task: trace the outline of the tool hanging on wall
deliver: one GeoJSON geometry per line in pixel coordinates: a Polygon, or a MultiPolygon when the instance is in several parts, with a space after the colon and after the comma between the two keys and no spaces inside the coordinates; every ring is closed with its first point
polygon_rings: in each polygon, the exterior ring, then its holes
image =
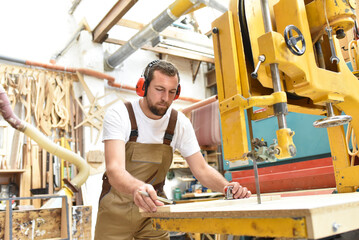
{"type": "MultiPolygon", "coordinates": [[[[99,100],[111,94],[111,93],[106,94],[100,97],[94,96],[86,83],[82,74],[77,71],[77,74],[79,81],[83,87],[90,104],[89,106],[83,106],[77,98],[75,98],[82,111],[85,116],[84,120],[73,128],[76,129],[83,125],[91,127],[91,139],[92,141],[93,128],[96,128],[97,132],[97,136],[95,142],[97,143],[101,134],[104,117],[106,109],[119,100],[125,101],[123,98],[118,96],[117,98],[109,103],[102,106],[98,103],[99,100]]],[[[72,96],[75,96],[74,92],[72,96]]]]}
{"type": "Polygon", "coordinates": [[[58,128],[68,131],[70,123],[70,89],[73,81],[78,81],[76,76],[71,73],[65,73],[15,66],[6,65],[2,64],[0,67],[0,80],[6,91],[9,95],[9,99],[13,110],[15,107],[16,103],[21,102],[26,110],[25,121],[29,122],[32,115],[36,126],[41,129],[41,131],[47,135],[51,135],[53,129],[58,128]],[[33,96],[28,105],[27,98],[28,94],[33,96]]]}

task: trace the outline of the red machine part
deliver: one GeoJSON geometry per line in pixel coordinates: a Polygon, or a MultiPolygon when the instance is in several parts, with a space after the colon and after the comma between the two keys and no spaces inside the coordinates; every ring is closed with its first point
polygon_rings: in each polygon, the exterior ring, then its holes
{"type": "MultiPolygon", "coordinates": [[[[326,188],[335,188],[336,184],[335,182],[334,171],[332,163],[332,157],[323,158],[279,165],[267,167],[262,167],[258,169],[259,174],[260,192],[266,193],[293,191],[326,188]]],[[[254,174],[253,169],[248,170],[238,171],[232,172],[232,181],[238,182],[243,186],[247,187],[252,193],[256,193],[254,174]]]]}

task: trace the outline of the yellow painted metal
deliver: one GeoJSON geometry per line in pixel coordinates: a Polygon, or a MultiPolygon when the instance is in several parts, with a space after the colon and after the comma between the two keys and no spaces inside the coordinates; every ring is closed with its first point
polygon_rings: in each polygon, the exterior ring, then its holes
{"type": "Polygon", "coordinates": [[[235,42],[235,47],[236,53],[238,60],[239,75],[239,79],[236,78],[236,81],[240,80],[237,84],[241,86],[241,93],[243,97],[247,98],[251,95],[249,83],[250,76],[249,73],[250,69],[248,69],[247,65],[248,65],[245,59],[245,52],[244,47],[241,30],[239,23],[240,23],[239,18],[238,10],[238,6],[239,6],[237,1],[231,1],[229,10],[230,9],[229,13],[233,14],[232,15],[233,25],[234,37],[233,35],[235,42]]]}
{"type": "MultiPolygon", "coordinates": [[[[231,11],[228,11],[212,23],[213,28],[217,28],[219,32],[214,34],[213,39],[215,51],[216,78],[217,82],[218,96],[219,103],[238,95],[242,95],[242,87],[241,82],[248,82],[248,80],[243,78],[243,74],[247,74],[243,52],[239,56],[237,53],[237,46],[239,40],[235,37],[241,37],[235,35],[235,31],[233,22],[234,20],[231,11]]],[[[236,107],[229,111],[221,112],[221,120],[223,141],[224,157],[226,160],[233,161],[242,159],[244,153],[248,152],[248,145],[244,109],[236,107]]]]}
{"type": "Polygon", "coordinates": [[[274,110],[272,106],[269,106],[265,108],[260,111],[256,111],[251,115],[251,119],[254,121],[265,119],[270,118],[268,117],[273,117],[274,115],[274,110]]]}
{"type": "Polygon", "coordinates": [[[233,109],[239,107],[242,109],[247,109],[256,106],[258,107],[272,105],[278,103],[282,103],[287,101],[286,93],[284,92],[277,92],[270,95],[262,96],[254,96],[249,98],[245,98],[241,95],[237,95],[223,101],[219,104],[219,108],[221,113],[232,110],[233,109]]]}
{"type": "Polygon", "coordinates": [[[317,41],[319,37],[325,33],[325,28],[327,25],[327,19],[334,32],[342,28],[345,32],[352,28],[353,28],[355,19],[356,19],[355,13],[355,9],[350,6],[349,1],[318,0],[314,0],[306,5],[307,18],[308,20],[312,38],[313,42],[317,41]]]}
{"type": "Polygon", "coordinates": [[[302,218],[204,218],[206,219],[200,218],[153,218],[152,220],[154,228],[170,231],[185,232],[192,232],[214,234],[221,234],[240,235],[264,237],[274,237],[297,238],[307,238],[306,222],[304,217],[302,218]]]}
{"type": "Polygon", "coordinates": [[[355,166],[353,166],[337,170],[338,174],[339,178],[338,176],[339,185],[343,188],[345,187],[345,188],[349,187],[350,188],[348,192],[353,192],[358,185],[359,187],[359,173],[358,175],[359,169],[359,165],[355,166]],[[353,190],[353,186],[355,186],[354,188],[353,190]]]}
{"type": "MultiPolygon", "coordinates": [[[[65,164],[65,160],[63,159],[61,159],[60,170],[60,188],[63,188],[64,187],[64,183],[63,178],[64,180],[65,164]]],[[[65,138],[63,137],[61,137],[60,142],[61,147],[65,148],[65,138]]]]}
{"type": "MultiPolygon", "coordinates": [[[[325,39],[326,44],[322,44],[324,53],[327,60],[326,63],[327,69],[318,68],[315,61],[315,57],[313,49],[308,47],[306,52],[302,57],[296,56],[287,59],[287,63],[280,66],[280,69],[290,77],[287,82],[287,86],[291,86],[293,91],[300,96],[306,96],[312,99],[315,104],[323,104],[328,101],[336,104],[336,107],[353,117],[352,123],[355,129],[354,132],[359,133],[359,109],[356,107],[359,103],[359,97],[357,93],[359,89],[359,84],[356,78],[347,67],[341,54],[340,47],[337,40],[335,40],[336,53],[340,60],[339,64],[332,66],[329,61],[330,55],[328,40],[325,39]]],[[[305,20],[307,18],[306,9],[302,1],[295,1],[281,0],[274,8],[277,21],[277,31],[281,33],[288,24],[294,24],[301,30],[308,46],[314,45],[311,41],[313,29],[309,28],[312,26],[305,20]],[[282,19],[289,15],[294,19],[282,19]],[[290,6],[285,4],[293,4],[290,6]]],[[[359,184],[359,182],[351,186],[344,186],[343,178],[346,179],[350,176],[341,176],[340,169],[348,167],[349,161],[347,149],[343,127],[333,127],[328,129],[328,135],[333,159],[337,188],[339,192],[349,192],[354,191],[354,186],[359,184]]],[[[354,174],[359,172],[354,169],[346,173],[354,174]]],[[[320,9],[317,8],[317,14],[320,14],[320,9]]],[[[279,41],[277,40],[276,45],[279,46],[279,41]]],[[[282,53],[284,60],[286,55],[282,53]]],[[[336,17],[340,20],[340,15],[336,17]]]]}
{"type": "MultiPolygon", "coordinates": [[[[359,185],[359,181],[351,185],[350,179],[356,178],[356,176],[359,176],[359,172],[358,168],[350,167],[350,163],[349,156],[347,150],[347,145],[344,128],[343,126],[338,126],[336,127],[332,127],[327,129],[333,164],[337,190],[340,193],[351,192],[355,191],[354,185],[355,186],[359,185]]],[[[340,114],[338,110],[334,109],[336,114],[340,114]]]]}
{"type": "Polygon", "coordinates": [[[274,147],[280,152],[275,155],[275,157],[279,159],[287,158],[295,156],[296,150],[295,144],[293,142],[293,137],[295,133],[291,129],[287,128],[283,128],[276,131],[277,141],[278,139],[278,145],[274,147]]]}
{"type": "Polygon", "coordinates": [[[174,16],[178,18],[179,17],[186,13],[190,9],[194,6],[193,2],[189,0],[177,0],[168,7],[168,8],[174,16]]]}
{"type": "MultiPolygon", "coordinates": [[[[246,18],[248,27],[248,31],[251,42],[251,46],[254,64],[256,66],[258,62],[259,50],[260,44],[257,43],[258,39],[261,35],[265,33],[263,21],[262,11],[260,3],[262,1],[254,0],[245,0],[245,4],[246,18]],[[256,27],[249,27],[254,26],[256,27]]],[[[267,67],[260,67],[258,71],[258,79],[263,87],[268,88],[273,88],[272,79],[270,73],[270,69],[267,67]]],[[[268,2],[272,20],[274,19],[273,9],[273,5],[280,1],[278,0],[269,0],[268,2]]],[[[238,0],[233,0],[231,5],[232,9],[238,8],[238,0]],[[236,7],[233,2],[237,2],[236,7]]],[[[273,29],[275,30],[275,25],[272,25],[273,29]]],[[[264,63],[268,63],[267,59],[264,63]]],[[[253,89],[250,90],[253,92],[253,89]]]]}
{"type": "MultiPolygon", "coordinates": [[[[239,0],[232,0],[229,6],[230,10],[213,22],[212,26],[219,31],[213,35],[218,93],[220,107],[223,141],[224,158],[230,161],[243,160],[243,154],[248,151],[245,118],[245,109],[255,106],[268,106],[280,102],[287,102],[284,98],[280,100],[269,95],[268,89],[273,89],[270,68],[270,64],[277,63],[279,68],[282,88],[287,92],[303,97],[306,101],[290,101],[298,107],[288,106],[289,110],[312,114],[316,113],[323,114],[326,103],[331,102],[335,108],[352,117],[352,124],[355,134],[359,134],[359,83],[347,66],[340,51],[339,41],[334,37],[335,52],[341,62],[337,63],[330,63],[331,51],[327,35],[323,35],[326,24],[325,14],[329,23],[335,31],[339,29],[347,30],[353,26],[354,9],[345,1],[315,0],[311,1],[295,0],[268,0],[273,31],[265,33],[260,0],[245,0],[245,6],[246,18],[254,65],[258,64],[258,55],[265,55],[266,58],[258,72],[258,80],[253,80],[249,76],[253,68],[245,57],[242,33],[239,23],[242,13],[238,12],[239,0]],[[300,56],[294,55],[285,44],[284,31],[288,25],[295,25],[302,33],[306,43],[306,52],[300,56]],[[325,67],[318,67],[316,52],[313,46],[315,41],[320,38],[325,67]]],[[[347,151],[342,132],[339,128],[328,129],[334,163],[337,184],[347,184],[339,179],[339,171],[350,166],[342,166],[347,160],[347,151]]],[[[277,131],[278,147],[281,151],[278,158],[289,157],[291,152],[289,147],[294,145],[292,138],[293,134],[290,129],[282,129],[277,131]]],[[[342,192],[353,191],[353,187],[340,187],[342,192]]],[[[342,170],[349,174],[355,174],[356,170],[342,170]]],[[[268,111],[264,116],[270,116],[273,111],[268,111]]],[[[302,43],[298,42],[298,48],[303,47],[302,43]]]]}
{"type": "Polygon", "coordinates": [[[73,195],[73,193],[71,189],[66,186],[65,186],[61,189],[63,189],[68,199],[71,199],[73,195]]]}
{"type": "MultiPolygon", "coordinates": [[[[67,175],[69,175],[70,168],[69,169],[68,162],[67,163],[65,167],[65,160],[66,159],[61,159],[60,170],[60,179],[61,181],[60,186],[62,189],[65,185],[63,180],[65,177],[65,168],[66,168],[67,175]]],[[[61,137],[60,139],[60,143],[61,147],[62,147],[71,151],[73,151],[72,150],[68,142],[65,137],[61,137]]],[[[67,176],[69,177],[71,176],[67,176]]]]}
{"type": "MultiPolygon", "coordinates": [[[[255,28],[248,28],[254,60],[260,55],[265,55],[266,59],[258,74],[259,81],[265,87],[271,87],[269,80],[270,76],[269,65],[277,62],[285,91],[310,99],[314,105],[325,107],[325,103],[330,102],[338,109],[348,115],[352,116],[352,123],[355,134],[359,134],[359,93],[359,82],[346,65],[340,50],[339,41],[334,37],[334,43],[336,54],[340,60],[338,64],[330,62],[331,52],[328,37],[322,34],[325,25],[323,0],[315,0],[305,5],[305,1],[299,0],[289,0],[269,1],[274,31],[268,33],[264,32],[260,6],[259,1],[249,0],[246,4],[247,22],[249,26],[255,25],[255,28]],[[284,38],[284,30],[289,25],[295,25],[302,33],[306,43],[306,52],[300,56],[292,54],[286,46],[284,38]],[[316,59],[316,53],[313,48],[314,42],[319,38],[316,34],[322,36],[322,47],[325,63],[325,68],[319,68],[316,59]]],[[[342,130],[338,127],[328,129],[328,133],[336,176],[337,186],[340,192],[353,191],[355,186],[359,185],[359,182],[351,187],[343,187],[338,184],[345,184],[339,173],[347,159],[348,154],[342,130]]],[[[346,1],[328,1],[326,3],[328,20],[335,31],[339,26],[344,29],[350,28],[353,23],[353,11],[346,1]]],[[[351,175],[359,172],[355,169],[342,171],[351,175]]],[[[303,46],[299,42],[297,47],[303,46]]],[[[349,179],[345,175],[343,179],[349,179]]]]}
{"type": "MultiPolygon", "coordinates": [[[[212,26],[218,30],[213,37],[215,52],[216,75],[217,81],[218,95],[221,117],[224,155],[225,159],[230,161],[243,160],[246,152],[248,152],[246,133],[245,114],[244,110],[256,106],[267,106],[287,101],[285,92],[279,92],[264,96],[250,96],[248,72],[245,59],[241,33],[239,23],[238,14],[233,14],[229,11],[213,22],[212,26]]],[[[290,153],[287,149],[295,147],[291,138],[294,134],[280,134],[281,138],[278,139],[279,147],[281,153],[277,156],[283,158],[289,157],[294,155],[287,155],[290,153]]],[[[267,48],[264,43],[264,49],[275,49],[270,44],[267,48]]],[[[280,132],[283,133],[288,130],[285,130],[280,132]]],[[[232,10],[233,5],[229,6],[232,10]]]]}

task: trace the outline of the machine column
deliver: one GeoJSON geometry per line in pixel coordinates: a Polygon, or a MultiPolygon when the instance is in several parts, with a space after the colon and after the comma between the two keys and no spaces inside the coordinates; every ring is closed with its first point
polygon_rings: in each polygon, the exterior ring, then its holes
{"type": "MultiPolygon", "coordinates": [[[[274,112],[277,117],[279,130],[280,129],[287,128],[287,124],[285,115],[286,115],[288,111],[287,108],[287,104],[285,103],[280,103],[280,105],[274,106],[274,112]]],[[[267,33],[272,31],[272,26],[269,9],[268,0],[261,0],[261,4],[263,20],[264,25],[266,34],[267,33]]],[[[272,77],[273,87],[274,92],[282,92],[279,74],[278,64],[274,63],[270,65],[271,73],[272,77]]]]}

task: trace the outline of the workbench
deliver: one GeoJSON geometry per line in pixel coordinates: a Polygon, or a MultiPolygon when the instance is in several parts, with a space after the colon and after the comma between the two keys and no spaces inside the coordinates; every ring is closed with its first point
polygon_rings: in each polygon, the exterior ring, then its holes
{"type": "Polygon", "coordinates": [[[172,205],[168,205],[158,208],[158,211],[154,213],[148,213],[142,212],[143,216],[152,218],[154,228],[171,231],[198,233],[221,234],[227,234],[240,236],[244,235],[248,236],[267,237],[302,238],[317,239],[359,229],[359,193],[343,193],[339,194],[330,194],[306,196],[286,197],[280,197],[280,195],[266,196],[262,196],[262,204],[258,204],[255,196],[248,199],[226,200],[219,200],[203,202],[172,205]]]}

